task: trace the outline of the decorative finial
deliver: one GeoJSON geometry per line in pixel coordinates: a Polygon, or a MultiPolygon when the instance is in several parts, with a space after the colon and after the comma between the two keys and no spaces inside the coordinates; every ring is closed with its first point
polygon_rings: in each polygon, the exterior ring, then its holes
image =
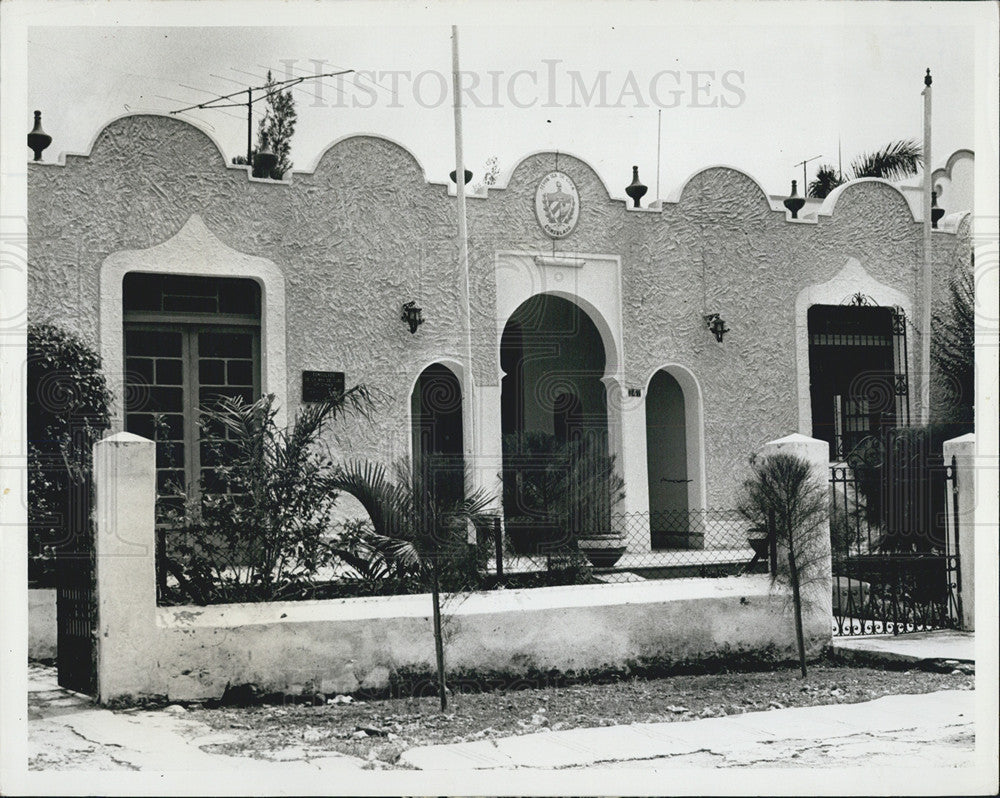
{"type": "Polygon", "coordinates": [[[254,176],[264,178],[272,178],[274,170],[278,162],[278,156],[270,149],[269,138],[265,132],[261,138],[261,147],[255,157],[254,172],[254,176]]]}
{"type": "Polygon", "coordinates": [[[932,189],[931,218],[932,228],[937,229],[938,227],[938,223],[945,214],[945,209],[938,207],[937,200],[937,191],[932,189]]]}
{"type": "Polygon", "coordinates": [[[38,110],[34,110],[34,127],[27,137],[27,142],[28,146],[33,152],[35,161],[41,161],[41,153],[52,143],[52,137],[45,133],[41,126],[41,112],[38,110]]]}
{"type": "Polygon", "coordinates": [[[784,200],[783,204],[791,214],[791,219],[798,219],[798,212],[805,206],[805,199],[797,195],[797,181],[792,179],[791,188],[791,192],[788,198],[784,200]]]}
{"type": "Polygon", "coordinates": [[[932,82],[932,78],[928,67],[924,79],[925,86],[931,86],[932,82]]]}
{"type": "Polygon", "coordinates": [[[629,197],[633,199],[634,207],[640,207],[640,200],[647,192],[647,188],[639,179],[637,166],[633,166],[633,178],[632,183],[627,186],[625,190],[629,197]]]}

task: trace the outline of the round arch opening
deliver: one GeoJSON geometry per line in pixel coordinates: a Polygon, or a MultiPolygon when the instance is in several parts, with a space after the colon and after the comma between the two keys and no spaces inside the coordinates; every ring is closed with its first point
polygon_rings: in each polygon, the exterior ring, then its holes
{"type": "Polygon", "coordinates": [[[611,496],[595,478],[608,463],[608,419],[607,390],[603,381],[608,363],[604,342],[598,327],[584,309],[568,299],[550,294],[538,294],[523,302],[509,317],[500,340],[501,390],[501,427],[503,438],[503,504],[507,535],[514,552],[532,553],[556,550],[570,544],[568,531],[572,526],[576,532],[606,532],[610,526],[611,496]]]}
{"type": "Polygon", "coordinates": [[[415,383],[411,396],[411,424],[414,484],[427,486],[440,501],[449,504],[460,501],[464,498],[465,465],[463,443],[463,394],[459,379],[451,369],[440,363],[434,363],[423,370],[415,383]]]}

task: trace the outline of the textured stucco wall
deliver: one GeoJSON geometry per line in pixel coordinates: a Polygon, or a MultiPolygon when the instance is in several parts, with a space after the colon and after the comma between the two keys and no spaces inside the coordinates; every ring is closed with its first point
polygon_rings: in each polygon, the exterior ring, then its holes
{"type": "MultiPolygon", "coordinates": [[[[628,584],[516,590],[471,595],[447,611],[445,621],[447,665],[451,674],[503,674],[517,678],[538,671],[581,671],[655,662],[664,664],[739,651],[792,659],[797,654],[789,598],[783,591],[772,591],[767,576],[720,579],[690,579],[628,584]]],[[[364,599],[205,607],[173,607],[157,609],[157,626],[149,639],[157,660],[147,666],[147,690],[179,701],[220,697],[227,685],[253,684],[266,691],[331,693],[388,687],[391,675],[433,673],[435,660],[429,595],[364,599]]],[[[830,642],[830,617],[820,612],[806,616],[806,633],[811,656],[830,642]]]]}
{"type": "MultiPolygon", "coordinates": [[[[67,156],[65,164],[29,164],[29,315],[36,321],[55,321],[75,329],[97,348],[99,342],[98,273],[106,257],[121,250],[151,247],[175,235],[193,213],[228,247],[274,262],[284,274],[287,306],[287,393],[290,413],[297,406],[302,369],[345,370],[349,384],[363,381],[383,392],[384,399],[375,424],[349,423],[336,440],[336,451],[391,460],[409,451],[409,389],[429,362],[464,359],[454,200],[443,185],[429,184],[415,159],[398,145],[373,137],[349,137],[328,149],[311,173],[296,173],[285,183],[252,180],[244,168],[232,168],[206,133],[176,119],[132,115],[112,122],[99,134],[88,156],[67,156]],[[402,302],[412,299],[422,306],[427,321],[414,336],[398,318],[402,302]]],[[[836,197],[832,215],[819,214],[816,223],[788,221],[751,178],[731,168],[710,168],[694,176],[662,211],[630,209],[614,198],[587,163],[559,154],[557,167],[573,177],[581,198],[580,220],[573,234],[553,243],[533,217],[537,180],[557,166],[554,152],[528,156],[514,168],[507,185],[468,202],[474,371],[479,386],[498,385],[495,253],[509,251],[604,254],[621,258],[622,386],[645,386],[656,369],[667,362],[686,367],[699,382],[703,396],[707,505],[729,507],[747,455],[762,442],[799,429],[794,298],[804,287],[827,281],[854,257],[873,280],[895,287],[919,307],[920,228],[897,190],[876,180],[849,185],[836,197]],[[720,312],[732,330],[719,345],[704,327],[702,312],[720,312]]],[[[935,232],[935,261],[951,264],[968,241],[967,235],[935,232]]],[[[911,359],[919,339],[911,334],[911,359]]]]}

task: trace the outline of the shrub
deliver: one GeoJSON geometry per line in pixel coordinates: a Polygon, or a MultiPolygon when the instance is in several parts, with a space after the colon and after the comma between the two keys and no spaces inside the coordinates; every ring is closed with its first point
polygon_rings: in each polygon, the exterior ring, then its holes
{"type": "Polygon", "coordinates": [[[942,443],[967,431],[966,425],[959,423],[941,423],[920,427],[906,427],[886,430],[879,435],[866,438],[848,455],[847,460],[855,478],[859,494],[859,509],[867,526],[877,532],[878,549],[882,551],[929,551],[943,546],[945,537],[945,476],[942,443]]]}
{"type": "Polygon", "coordinates": [[[31,323],[27,332],[27,428],[29,579],[40,585],[54,585],[53,554],[58,551],[88,551],[92,534],[90,530],[92,446],[110,425],[109,409],[112,398],[101,370],[100,357],[75,335],[54,325],[31,323]]]}
{"type": "Polygon", "coordinates": [[[949,281],[949,303],[947,311],[935,313],[932,319],[931,357],[939,375],[943,380],[944,398],[941,407],[937,408],[940,421],[958,423],[968,425],[962,432],[970,432],[974,416],[975,383],[974,376],[975,300],[974,260],[967,267],[960,269],[949,281]]]}
{"type": "Polygon", "coordinates": [[[315,587],[316,575],[333,564],[336,557],[330,536],[336,496],[332,462],[321,452],[320,438],[333,420],[349,412],[367,415],[373,402],[365,386],[357,386],[326,402],[301,407],[290,428],[278,428],[273,394],[248,405],[240,399],[222,399],[214,410],[203,411],[203,436],[220,464],[212,469],[212,486],[202,484],[201,498],[195,502],[185,495],[181,510],[167,509],[166,517],[176,528],[168,536],[164,565],[177,582],[180,593],[163,597],[168,600],[186,598],[200,604],[249,601],[269,601],[306,597],[315,587]]]}
{"type": "Polygon", "coordinates": [[[610,517],[612,508],[624,498],[624,481],[616,469],[614,456],[607,453],[605,437],[590,435],[562,443],[555,435],[538,432],[520,432],[507,435],[503,440],[504,462],[504,502],[508,519],[507,530],[511,547],[516,552],[575,550],[577,539],[584,534],[607,534],[611,532],[610,517]]]}

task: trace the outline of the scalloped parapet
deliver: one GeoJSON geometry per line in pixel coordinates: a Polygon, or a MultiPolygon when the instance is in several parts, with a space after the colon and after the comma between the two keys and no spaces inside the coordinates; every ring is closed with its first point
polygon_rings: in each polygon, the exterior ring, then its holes
{"type": "MultiPolygon", "coordinates": [[[[125,153],[131,169],[137,165],[190,178],[222,167],[246,174],[248,182],[276,185],[326,183],[363,172],[372,177],[372,164],[379,166],[374,175],[398,183],[444,188],[447,194],[455,195],[449,180],[430,180],[422,163],[405,145],[383,135],[371,133],[349,134],[329,144],[308,169],[293,169],[281,182],[251,177],[249,166],[232,164],[216,138],[190,121],[171,116],[152,114],[129,114],[112,119],[98,132],[85,153],[62,153],[55,162],[32,162],[32,168],[48,169],[88,158],[100,163],[110,156],[122,161],[125,153]]],[[[784,215],[787,221],[793,222],[782,206],[782,195],[769,195],[755,178],[735,166],[713,165],[695,170],[663,199],[650,202],[647,207],[632,210],[658,216],[673,206],[742,219],[766,216],[767,212],[784,215]]],[[[623,170],[621,185],[612,191],[586,158],[560,151],[535,151],[520,158],[498,176],[496,183],[480,194],[470,193],[469,198],[483,200],[510,189],[518,190],[536,178],[540,169],[572,168],[584,196],[629,204],[624,192],[628,170],[623,170]]],[[[851,181],[835,189],[822,203],[810,202],[795,224],[813,224],[838,212],[869,213],[876,207],[880,215],[894,215],[905,206],[912,221],[919,221],[919,209],[914,207],[913,187],[870,178],[851,181]]],[[[953,194],[954,174],[973,162],[973,152],[960,149],[949,158],[946,168],[935,170],[934,180],[950,182],[940,188],[953,194]]],[[[948,203],[948,212],[967,210],[948,203]]]]}

